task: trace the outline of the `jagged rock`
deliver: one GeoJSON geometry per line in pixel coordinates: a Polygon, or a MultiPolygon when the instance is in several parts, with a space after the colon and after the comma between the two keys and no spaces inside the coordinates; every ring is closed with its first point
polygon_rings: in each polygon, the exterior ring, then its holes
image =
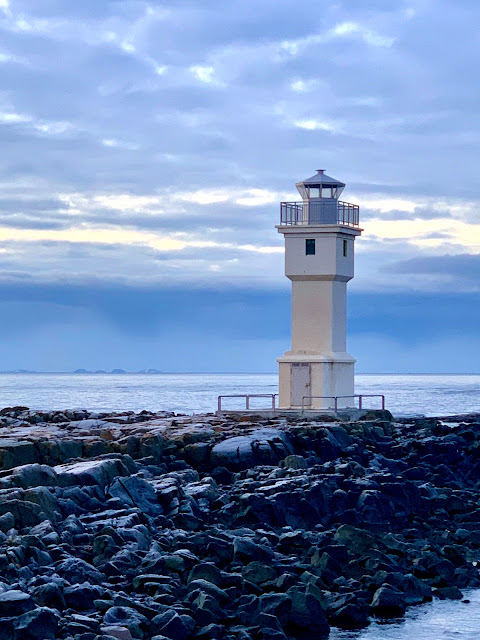
{"type": "Polygon", "coordinates": [[[30,611],[19,616],[14,622],[15,636],[15,640],[55,640],[58,622],[57,616],[51,609],[43,607],[30,611]]]}
{"type": "Polygon", "coordinates": [[[383,585],[374,594],[371,604],[371,609],[374,614],[381,617],[396,617],[401,616],[404,614],[406,607],[405,596],[397,589],[389,585],[383,585]]]}
{"type": "Polygon", "coordinates": [[[109,494],[113,497],[117,497],[125,503],[130,506],[139,508],[142,512],[154,517],[162,514],[163,510],[158,502],[155,490],[152,485],[143,479],[135,476],[121,478],[116,478],[109,489],[109,494]]]}
{"type": "Polygon", "coordinates": [[[195,626],[195,621],[189,615],[179,615],[175,610],[171,609],[153,618],[151,625],[155,633],[162,635],[172,640],[188,640],[192,635],[193,630],[195,626]]]}
{"type": "Polygon", "coordinates": [[[69,582],[76,585],[83,584],[86,580],[90,583],[97,584],[102,584],[105,580],[105,575],[96,569],[94,566],[79,558],[74,558],[70,557],[60,563],[57,569],[58,573],[69,582]]]}

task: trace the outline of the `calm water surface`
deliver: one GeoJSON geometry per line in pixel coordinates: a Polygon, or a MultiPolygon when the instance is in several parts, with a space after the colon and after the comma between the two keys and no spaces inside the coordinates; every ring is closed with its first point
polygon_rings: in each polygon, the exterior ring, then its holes
{"type": "MultiPolygon", "coordinates": [[[[269,394],[278,392],[278,382],[276,374],[0,374],[0,406],[25,405],[32,408],[45,409],[86,408],[94,410],[162,410],[189,413],[211,412],[216,409],[218,395],[244,394],[248,393],[269,394]]],[[[357,375],[356,380],[356,392],[366,394],[385,394],[386,406],[396,415],[407,414],[446,415],[480,410],[480,375],[357,375]]],[[[224,405],[229,408],[242,408],[242,400],[229,399],[224,405]]],[[[268,407],[268,399],[259,399],[251,402],[253,407],[268,407]]],[[[373,398],[364,404],[372,408],[380,408],[380,399],[373,398]]]]}

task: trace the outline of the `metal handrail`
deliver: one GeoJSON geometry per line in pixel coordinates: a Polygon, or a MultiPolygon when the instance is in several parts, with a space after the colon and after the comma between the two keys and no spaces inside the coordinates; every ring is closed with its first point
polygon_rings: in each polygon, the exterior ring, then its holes
{"type": "Polygon", "coordinates": [[[280,225],[305,225],[334,224],[357,227],[359,226],[359,206],[354,204],[341,201],[335,203],[329,202],[324,202],[320,201],[280,202],[280,225]]]}
{"type": "Polygon", "coordinates": [[[363,409],[363,398],[370,397],[378,397],[382,399],[382,410],[385,410],[385,395],[381,394],[352,394],[354,395],[336,396],[302,396],[302,411],[305,411],[305,400],[320,399],[327,399],[334,400],[334,410],[337,411],[338,409],[338,399],[355,398],[359,398],[359,404],[358,409],[361,410],[363,409]]]}
{"type": "Polygon", "coordinates": [[[245,410],[250,410],[250,398],[271,398],[272,405],[271,408],[274,412],[276,409],[276,404],[275,399],[278,394],[234,394],[232,395],[222,395],[218,396],[218,413],[222,413],[222,399],[227,398],[245,398],[245,410]]]}

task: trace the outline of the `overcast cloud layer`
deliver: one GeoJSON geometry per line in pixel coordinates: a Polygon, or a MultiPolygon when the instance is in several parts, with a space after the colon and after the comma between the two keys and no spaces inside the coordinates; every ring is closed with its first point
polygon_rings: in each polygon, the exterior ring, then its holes
{"type": "Polygon", "coordinates": [[[0,0],[0,329],[0,369],[138,368],[153,367],[168,370],[274,370],[274,359],[289,347],[288,283],[283,276],[283,238],[276,233],[279,200],[299,199],[293,184],[321,167],[347,184],[344,199],[360,204],[364,235],[357,240],[356,279],[351,283],[350,346],[362,371],[478,371],[480,302],[480,183],[478,179],[480,132],[478,69],[480,6],[472,0],[364,0],[324,1],[319,12],[306,0],[214,0],[163,2],[135,0],[0,0]],[[457,313],[444,313],[451,304],[457,313]]]}

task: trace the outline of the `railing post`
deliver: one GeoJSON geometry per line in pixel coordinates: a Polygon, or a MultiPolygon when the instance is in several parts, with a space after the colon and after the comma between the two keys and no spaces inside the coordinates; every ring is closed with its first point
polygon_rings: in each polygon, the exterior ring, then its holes
{"type": "Polygon", "coordinates": [[[383,395],[381,396],[382,400],[382,410],[385,410],[385,396],[383,395]]]}
{"type": "Polygon", "coordinates": [[[334,397],[334,408],[335,412],[337,412],[338,406],[338,397],[334,397]]]}
{"type": "Polygon", "coordinates": [[[249,402],[250,398],[249,395],[247,395],[245,396],[246,400],[246,410],[249,410],[250,407],[249,402]]]}
{"type": "Polygon", "coordinates": [[[272,394],[272,410],[276,411],[275,410],[275,394],[272,394]]]}
{"type": "Polygon", "coordinates": [[[221,413],[221,404],[222,396],[218,396],[218,412],[221,413]]]}
{"type": "Polygon", "coordinates": [[[359,395],[359,410],[363,409],[362,408],[362,404],[363,396],[361,395],[359,395]]]}

